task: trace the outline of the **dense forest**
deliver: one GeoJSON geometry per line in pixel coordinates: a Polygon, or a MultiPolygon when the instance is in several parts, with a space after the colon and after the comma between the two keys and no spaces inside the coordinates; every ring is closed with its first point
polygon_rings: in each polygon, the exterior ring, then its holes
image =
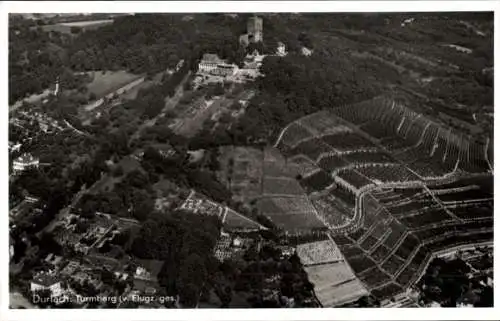
{"type": "Polygon", "coordinates": [[[215,272],[218,264],[212,253],[220,232],[221,223],[215,216],[203,216],[182,212],[174,212],[170,213],[163,213],[144,222],[138,237],[134,239],[131,250],[133,255],[140,258],[162,260],[164,264],[158,276],[160,284],[164,287],[169,295],[180,295],[180,303],[187,307],[194,307],[197,303],[204,284],[211,274],[215,272]]]}

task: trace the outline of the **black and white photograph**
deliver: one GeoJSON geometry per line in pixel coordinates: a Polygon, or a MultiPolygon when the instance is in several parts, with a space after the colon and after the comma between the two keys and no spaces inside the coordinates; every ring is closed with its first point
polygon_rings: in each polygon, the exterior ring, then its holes
{"type": "Polygon", "coordinates": [[[190,12],[188,3],[183,12],[57,12],[8,12],[8,132],[9,280],[8,309],[166,309],[389,308],[493,308],[494,144],[494,11],[376,12],[377,8],[364,12],[267,12],[256,7],[251,11],[190,12]]]}

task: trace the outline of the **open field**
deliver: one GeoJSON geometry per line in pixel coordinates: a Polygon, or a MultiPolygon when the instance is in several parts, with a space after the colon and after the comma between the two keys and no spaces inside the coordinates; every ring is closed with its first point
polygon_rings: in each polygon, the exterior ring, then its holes
{"type": "Polygon", "coordinates": [[[324,240],[326,241],[321,241],[303,244],[297,246],[297,254],[301,260],[303,265],[312,265],[328,263],[343,260],[343,257],[335,243],[330,240],[324,240]]]}
{"type": "Polygon", "coordinates": [[[356,300],[368,293],[362,283],[358,280],[336,245],[332,240],[328,240],[302,244],[297,246],[297,254],[301,261],[311,283],[314,285],[315,293],[323,307],[332,307],[348,303],[356,300]]]}
{"type": "Polygon", "coordinates": [[[263,150],[253,148],[228,146],[221,148],[219,160],[222,169],[218,174],[221,181],[231,189],[234,199],[248,203],[254,201],[259,213],[270,218],[277,227],[287,231],[307,230],[313,228],[325,228],[324,224],[318,217],[315,208],[307,197],[305,191],[293,176],[293,171],[287,165],[284,158],[276,148],[268,147],[263,150]]]}
{"type": "Polygon", "coordinates": [[[319,266],[305,267],[304,269],[308,275],[310,282],[314,285],[315,293],[323,307],[332,307],[341,305],[355,301],[361,297],[367,295],[368,291],[364,287],[358,279],[354,278],[354,274],[350,271],[346,264],[340,263],[334,263],[319,266]]]}
{"type": "Polygon", "coordinates": [[[101,71],[94,72],[89,73],[93,78],[92,82],[87,85],[89,92],[94,93],[97,98],[102,98],[108,94],[113,92],[131,82],[142,77],[138,75],[131,74],[125,71],[109,71],[105,72],[101,71]]]}

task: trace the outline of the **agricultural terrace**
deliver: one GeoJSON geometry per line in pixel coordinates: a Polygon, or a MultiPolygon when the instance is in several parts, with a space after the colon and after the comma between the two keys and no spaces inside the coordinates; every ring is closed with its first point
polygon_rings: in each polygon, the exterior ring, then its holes
{"type": "Polygon", "coordinates": [[[287,157],[302,155],[329,171],[343,171],[346,167],[363,168],[360,174],[376,181],[384,177],[386,181],[422,179],[437,179],[458,173],[488,173],[492,171],[492,165],[488,157],[491,153],[492,145],[490,141],[482,142],[475,141],[451,128],[446,128],[394,101],[384,97],[378,97],[371,100],[352,105],[333,108],[326,112],[319,112],[302,118],[287,126],[281,134],[276,145],[287,157]],[[398,163],[406,166],[397,167],[398,163]]]}
{"type": "Polygon", "coordinates": [[[283,196],[287,197],[295,195],[299,196],[305,194],[305,191],[298,182],[293,175],[294,174],[293,170],[289,169],[283,157],[276,148],[269,147],[264,148],[263,156],[264,160],[263,167],[262,192],[263,197],[276,197],[283,196]]]}
{"type": "Polygon", "coordinates": [[[220,154],[219,161],[221,165],[221,170],[218,174],[220,181],[228,185],[233,195],[233,199],[247,204],[251,203],[255,205],[259,213],[270,218],[277,227],[289,232],[305,231],[316,228],[325,228],[325,224],[321,221],[316,210],[307,196],[306,191],[295,178],[295,168],[289,168],[279,150],[273,147],[267,147],[262,150],[244,147],[225,146],[220,148],[220,154]]]}
{"type": "Polygon", "coordinates": [[[332,307],[341,305],[352,302],[368,294],[362,283],[358,280],[348,264],[344,259],[339,249],[331,239],[327,240],[303,244],[297,246],[297,253],[302,263],[310,281],[314,286],[316,295],[323,307],[332,307]]]}
{"type": "Polygon", "coordinates": [[[493,207],[492,192],[477,189],[465,183],[452,188],[435,185],[432,190],[423,185],[419,187],[389,188],[380,187],[363,195],[360,201],[360,213],[354,226],[332,230],[332,236],[346,260],[367,289],[374,295],[382,299],[402,292],[417,281],[432,257],[433,253],[460,245],[491,240],[493,236],[493,207]],[[445,197],[456,201],[444,202],[445,197]]]}
{"type": "Polygon", "coordinates": [[[321,219],[305,191],[297,181],[294,176],[293,169],[289,168],[284,158],[276,148],[266,147],[264,151],[262,194],[262,198],[258,201],[257,205],[261,213],[271,219],[276,226],[290,232],[296,232],[313,229],[321,228],[325,228],[325,224],[321,219]]]}
{"type": "Polygon", "coordinates": [[[493,212],[492,165],[487,156],[492,148],[489,142],[474,141],[452,129],[443,127],[389,99],[378,97],[355,105],[339,107],[309,115],[293,122],[282,131],[275,145],[285,157],[288,167],[297,169],[300,184],[306,189],[317,216],[329,229],[332,237],[349,265],[367,290],[380,299],[391,297],[404,291],[418,280],[434,253],[465,244],[489,241],[493,238],[493,212]]]}

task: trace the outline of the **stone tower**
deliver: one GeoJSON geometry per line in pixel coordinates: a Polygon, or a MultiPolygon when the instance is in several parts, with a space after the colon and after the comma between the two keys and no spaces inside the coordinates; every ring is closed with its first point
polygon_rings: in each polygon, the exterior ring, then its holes
{"type": "Polygon", "coordinates": [[[249,41],[252,42],[259,42],[263,41],[263,22],[262,18],[255,16],[250,18],[249,18],[247,22],[247,32],[249,36],[249,41]]]}

